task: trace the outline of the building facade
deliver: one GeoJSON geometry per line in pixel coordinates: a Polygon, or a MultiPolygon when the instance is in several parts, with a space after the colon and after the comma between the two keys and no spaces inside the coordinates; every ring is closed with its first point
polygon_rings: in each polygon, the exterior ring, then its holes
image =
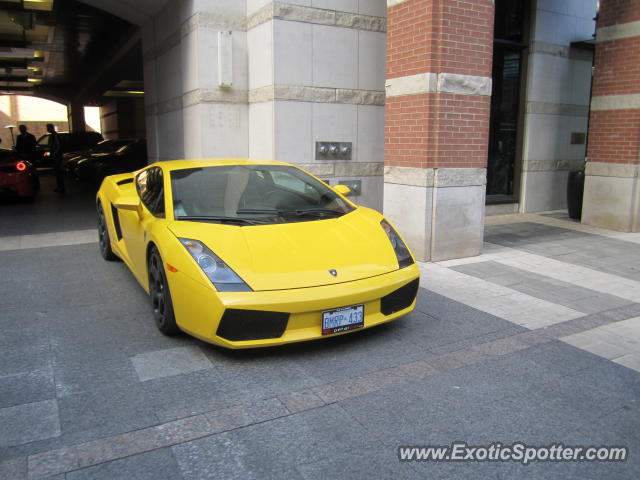
{"type": "Polygon", "coordinates": [[[428,1],[407,0],[388,2],[387,106],[384,210],[410,237],[409,242],[423,260],[440,260],[478,254],[482,246],[485,213],[534,212],[566,208],[567,172],[584,168],[591,79],[592,52],[583,46],[585,40],[590,41],[595,30],[596,2],[532,1],[428,1]]]}
{"type": "Polygon", "coordinates": [[[152,22],[143,27],[146,118],[151,157],[156,160],[184,157],[229,156],[276,159],[301,165],[321,178],[334,184],[342,180],[358,180],[361,190],[355,201],[381,210],[383,189],[386,16],[385,1],[300,1],[287,3],[262,0],[236,1],[210,1],[211,11],[199,10],[206,2],[171,1],[152,22]],[[331,144],[339,144],[340,152],[331,153],[331,144]],[[330,150],[322,155],[324,143],[330,150]]]}
{"type": "Polygon", "coordinates": [[[640,2],[629,0],[606,0],[601,3],[598,19],[592,102],[591,101],[590,131],[586,171],[586,177],[583,212],[583,222],[606,228],[624,231],[640,232],[640,61],[640,2]]]}
{"type": "Polygon", "coordinates": [[[637,230],[638,204],[637,73],[633,54],[637,48],[637,0],[296,0],[285,2],[262,0],[170,0],[150,17],[140,20],[143,42],[146,126],[151,160],[223,156],[279,159],[300,165],[332,184],[346,183],[354,188],[353,201],[383,211],[396,223],[420,260],[438,260],[478,254],[481,250],[485,214],[545,211],[566,208],[566,184],[569,171],[587,168],[583,222],[624,230],[637,230]],[[598,2],[601,8],[598,35],[594,41],[598,2]]]}

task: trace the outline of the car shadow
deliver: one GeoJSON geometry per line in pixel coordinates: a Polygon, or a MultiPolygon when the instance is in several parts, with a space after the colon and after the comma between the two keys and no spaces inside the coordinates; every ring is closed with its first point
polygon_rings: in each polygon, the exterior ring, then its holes
{"type": "Polygon", "coordinates": [[[346,348],[356,349],[374,341],[382,341],[385,335],[394,334],[398,327],[395,323],[403,321],[399,319],[393,322],[382,324],[359,331],[355,331],[336,336],[274,346],[242,349],[229,349],[197,339],[193,339],[207,354],[219,356],[227,360],[238,360],[257,361],[263,359],[278,357],[292,357],[303,356],[308,357],[317,354],[327,355],[336,352],[342,351],[346,348]]]}

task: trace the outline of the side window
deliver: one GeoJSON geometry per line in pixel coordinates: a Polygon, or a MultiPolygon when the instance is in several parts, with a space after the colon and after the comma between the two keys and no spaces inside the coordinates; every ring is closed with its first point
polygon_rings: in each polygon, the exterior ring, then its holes
{"type": "Polygon", "coordinates": [[[164,189],[162,169],[158,167],[149,169],[145,170],[138,175],[136,179],[136,186],[138,194],[142,202],[151,213],[157,217],[165,217],[164,193],[164,189]]]}

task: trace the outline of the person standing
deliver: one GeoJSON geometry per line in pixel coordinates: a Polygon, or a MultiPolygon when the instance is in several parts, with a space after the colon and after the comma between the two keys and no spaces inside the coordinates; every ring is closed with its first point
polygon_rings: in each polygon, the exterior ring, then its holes
{"type": "Polygon", "coordinates": [[[54,125],[50,123],[46,125],[46,130],[50,135],[48,145],[56,176],[57,186],[53,191],[60,193],[65,193],[64,174],[62,166],[62,146],[60,137],[56,130],[54,125]]]}
{"type": "Polygon", "coordinates": [[[19,155],[23,158],[28,160],[32,160],[34,156],[36,149],[36,140],[35,136],[27,131],[27,126],[23,124],[19,126],[19,133],[17,137],[16,144],[16,150],[19,155]]]}

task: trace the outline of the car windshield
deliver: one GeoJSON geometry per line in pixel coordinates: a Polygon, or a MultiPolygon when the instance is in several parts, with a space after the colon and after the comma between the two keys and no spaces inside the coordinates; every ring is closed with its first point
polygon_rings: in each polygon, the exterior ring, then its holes
{"type": "Polygon", "coordinates": [[[224,223],[243,225],[296,222],[338,217],[350,212],[354,209],[334,191],[301,170],[292,166],[269,165],[231,165],[184,169],[171,171],[171,180],[174,217],[178,220],[224,223]]]}

